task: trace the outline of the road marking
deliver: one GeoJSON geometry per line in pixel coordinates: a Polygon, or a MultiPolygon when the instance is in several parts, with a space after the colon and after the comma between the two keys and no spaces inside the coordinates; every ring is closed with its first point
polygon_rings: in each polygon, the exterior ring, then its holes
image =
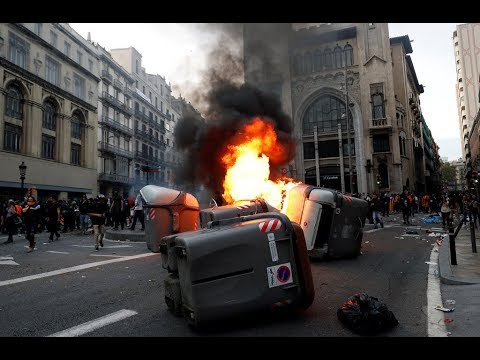
{"type": "Polygon", "coordinates": [[[3,256],[1,257],[0,258],[0,265],[20,265],[14,261],[12,256],[3,256]]]}
{"type": "MultiPolygon", "coordinates": [[[[108,248],[130,248],[133,246],[129,245],[111,245],[113,246],[108,246],[108,248]]],[[[94,247],[94,244],[90,245],[71,245],[71,246],[87,248],[91,248],[94,247]]]]}
{"type": "Polygon", "coordinates": [[[146,241],[137,241],[123,240],[119,240],[104,238],[104,241],[116,242],[120,242],[122,241],[134,243],[139,244],[146,244],[146,241]]]}
{"type": "Polygon", "coordinates": [[[69,254],[69,252],[54,251],[47,251],[45,252],[60,254],[69,254]]]}
{"type": "Polygon", "coordinates": [[[87,333],[91,332],[100,328],[119,321],[125,319],[129,317],[137,314],[137,312],[130,310],[123,309],[116,312],[85,323],[50,335],[47,337],[73,337],[80,336],[87,333]]]}
{"type": "Polygon", "coordinates": [[[446,326],[444,322],[445,317],[443,313],[435,309],[435,306],[443,304],[441,295],[440,280],[438,272],[438,254],[439,246],[435,245],[431,253],[428,273],[427,290],[427,337],[446,337],[447,335],[446,326]]]}
{"type": "Polygon", "coordinates": [[[86,269],[97,266],[104,265],[112,263],[125,261],[132,260],[145,257],[159,255],[159,253],[145,253],[142,254],[107,260],[91,263],[76,266],[67,268],[61,269],[39,274],[27,276],[15,279],[0,281],[0,287],[17,283],[48,277],[67,273],[86,269]]]}
{"type": "Polygon", "coordinates": [[[114,255],[106,255],[94,254],[90,254],[90,256],[99,257],[115,257],[119,258],[123,257],[127,257],[128,256],[114,255]]]}

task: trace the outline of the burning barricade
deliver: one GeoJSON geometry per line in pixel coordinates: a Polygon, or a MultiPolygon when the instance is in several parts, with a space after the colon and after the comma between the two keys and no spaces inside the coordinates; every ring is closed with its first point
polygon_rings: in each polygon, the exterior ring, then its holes
{"type": "Polygon", "coordinates": [[[357,256],[360,252],[362,232],[368,208],[366,201],[350,197],[333,190],[306,185],[289,178],[271,174],[273,164],[282,165],[292,157],[289,146],[285,146],[279,141],[273,122],[256,116],[241,127],[217,155],[223,168],[222,196],[227,205],[212,204],[209,208],[200,210],[198,202],[194,195],[149,184],[140,191],[145,201],[147,243],[149,250],[162,253],[162,265],[169,273],[164,282],[166,304],[172,312],[184,315],[189,324],[197,326],[238,315],[280,308],[288,309],[307,308],[313,303],[314,291],[309,258],[357,256]]]}

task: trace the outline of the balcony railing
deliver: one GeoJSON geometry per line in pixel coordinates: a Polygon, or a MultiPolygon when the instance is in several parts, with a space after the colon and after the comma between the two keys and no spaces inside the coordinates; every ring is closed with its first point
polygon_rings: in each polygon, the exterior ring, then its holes
{"type": "Polygon", "coordinates": [[[149,162],[149,165],[157,165],[161,163],[161,162],[160,158],[154,156],[149,154],[142,151],[136,151],[135,154],[135,158],[147,161],[149,162]]]}
{"type": "Polygon", "coordinates": [[[135,179],[124,175],[112,174],[104,173],[100,173],[99,176],[99,180],[107,181],[112,182],[128,184],[133,184],[135,180],[135,179]]]}
{"type": "Polygon", "coordinates": [[[124,85],[120,80],[116,79],[114,79],[113,82],[113,86],[117,88],[118,89],[123,90],[124,86],[124,85]]]}
{"type": "Polygon", "coordinates": [[[112,82],[113,77],[110,73],[109,74],[107,70],[102,70],[101,77],[104,81],[105,80],[110,83],[112,82]]]}
{"type": "Polygon", "coordinates": [[[388,122],[386,118],[383,118],[379,119],[372,119],[372,125],[373,127],[386,126],[388,125],[388,122]]]}
{"type": "Polygon", "coordinates": [[[107,151],[112,153],[121,155],[130,159],[134,157],[134,155],[131,151],[119,148],[119,147],[109,144],[103,141],[99,141],[98,144],[98,148],[102,151],[107,151]]]}
{"type": "Polygon", "coordinates": [[[133,95],[133,90],[127,86],[125,86],[125,88],[123,90],[125,95],[132,97],[133,95]]]}
{"type": "Polygon", "coordinates": [[[133,136],[133,129],[131,129],[127,126],[122,124],[117,121],[106,116],[102,116],[100,120],[100,123],[108,125],[120,131],[121,131],[129,136],[133,136]]]}
{"type": "Polygon", "coordinates": [[[133,113],[132,108],[125,104],[120,101],[113,96],[106,92],[103,92],[101,96],[111,104],[122,110],[130,115],[134,114],[133,113]]]}

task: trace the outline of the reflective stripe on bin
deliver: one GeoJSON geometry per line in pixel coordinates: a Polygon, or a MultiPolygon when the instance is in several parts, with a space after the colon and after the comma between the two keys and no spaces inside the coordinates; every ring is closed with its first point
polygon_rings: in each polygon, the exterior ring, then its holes
{"type": "Polygon", "coordinates": [[[250,208],[250,205],[243,205],[235,207],[240,210],[245,209],[246,209],[250,208]]]}
{"type": "Polygon", "coordinates": [[[343,195],[343,199],[348,202],[352,202],[352,197],[345,195],[343,195]]]}
{"type": "Polygon", "coordinates": [[[155,208],[151,208],[149,212],[150,219],[153,220],[155,219],[155,208]]]}
{"type": "Polygon", "coordinates": [[[258,226],[259,226],[260,232],[264,233],[277,230],[281,228],[283,224],[280,220],[276,219],[271,219],[273,220],[263,221],[265,222],[260,222],[258,226]]]}

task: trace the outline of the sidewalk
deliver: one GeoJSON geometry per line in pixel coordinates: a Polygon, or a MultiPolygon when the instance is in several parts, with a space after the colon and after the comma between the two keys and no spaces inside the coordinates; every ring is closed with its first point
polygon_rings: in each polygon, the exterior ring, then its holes
{"type": "Polygon", "coordinates": [[[457,265],[451,265],[451,257],[449,236],[445,237],[443,242],[439,249],[438,268],[441,281],[446,284],[457,285],[480,284],[480,228],[475,229],[475,233],[477,253],[472,253],[472,244],[469,223],[466,228],[462,226],[455,240],[455,245],[457,265]]]}

